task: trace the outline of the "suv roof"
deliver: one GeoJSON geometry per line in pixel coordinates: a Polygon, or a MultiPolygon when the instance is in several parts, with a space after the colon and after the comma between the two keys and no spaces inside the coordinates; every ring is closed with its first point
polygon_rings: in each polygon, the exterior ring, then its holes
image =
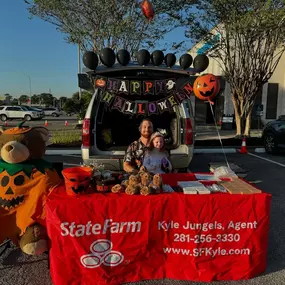
{"type": "Polygon", "coordinates": [[[189,81],[193,80],[194,83],[196,71],[190,68],[186,70],[181,69],[181,67],[176,65],[170,68],[165,65],[155,66],[149,65],[145,66],[141,66],[135,63],[131,63],[126,66],[123,66],[117,63],[113,67],[109,68],[104,66],[98,66],[96,70],[94,71],[87,68],[82,69],[87,72],[84,74],[78,74],[79,81],[78,82],[78,86],[83,89],[90,91],[95,91],[92,83],[94,79],[97,75],[100,75],[108,77],[114,77],[118,79],[127,79],[127,80],[132,78],[138,80],[150,80],[168,79],[173,78],[181,80],[186,79],[189,81]]]}

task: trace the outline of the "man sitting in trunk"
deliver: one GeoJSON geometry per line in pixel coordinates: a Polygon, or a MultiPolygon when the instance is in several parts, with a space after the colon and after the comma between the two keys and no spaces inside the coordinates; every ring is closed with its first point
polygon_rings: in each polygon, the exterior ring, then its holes
{"type": "Polygon", "coordinates": [[[141,123],[139,129],[141,135],[139,139],[131,144],[129,146],[127,150],[126,154],[124,158],[123,168],[125,172],[132,173],[138,173],[138,168],[142,165],[145,153],[149,146],[150,138],[153,132],[153,125],[150,119],[144,119],[141,123]]]}

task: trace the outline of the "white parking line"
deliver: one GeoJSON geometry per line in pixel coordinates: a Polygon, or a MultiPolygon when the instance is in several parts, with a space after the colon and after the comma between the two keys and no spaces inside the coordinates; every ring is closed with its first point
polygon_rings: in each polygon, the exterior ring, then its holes
{"type": "Polygon", "coordinates": [[[261,156],[250,153],[247,154],[257,158],[264,160],[268,162],[270,162],[274,164],[278,165],[282,167],[285,167],[285,165],[275,161],[271,160],[267,158],[261,157],[261,156]]]}
{"type": "Polygon", "coordinates": [[[81,150],[79,149],[48,149],[45,154],[48,155],[63,155],[61,156],[68,155],[81,155],[81,150]]]}

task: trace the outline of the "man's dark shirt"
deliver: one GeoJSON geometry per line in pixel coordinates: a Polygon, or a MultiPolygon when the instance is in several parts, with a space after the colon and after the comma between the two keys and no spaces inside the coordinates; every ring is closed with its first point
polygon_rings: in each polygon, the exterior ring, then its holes
{"type": "Polygon", "coordinates": [[[143,144],[140,138],[139,140],[135,141],[131,144],[129,146],[126,152],[126,154],[124,158],[124,162],[129,162],[132,166],[137,167],[138,167],[138,162],[142,165],[145,153],[148,148],[148,147],[143,144]]]}

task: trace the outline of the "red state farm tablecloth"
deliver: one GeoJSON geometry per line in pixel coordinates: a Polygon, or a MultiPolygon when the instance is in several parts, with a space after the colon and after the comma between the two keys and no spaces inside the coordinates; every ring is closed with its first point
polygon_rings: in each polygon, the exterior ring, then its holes
{"type": "Polygon", "coordinates": [[[142,280],[167,278],[181,280],[203,281],[248,279],[260,274],[265,271],[268,239],[270,206],[271,196],[265,193],[248,195],[215,194],[205,195],[185,195],[181,193],[171,193],[146,196],[129,196],[125,194],[94,194],[71,197],[66,195],[64,185],[54,190],[46,205],[48,235],[51,241],[50,260],[50,268],[53,284],[58,285],[115,285],[142,280]]]}

